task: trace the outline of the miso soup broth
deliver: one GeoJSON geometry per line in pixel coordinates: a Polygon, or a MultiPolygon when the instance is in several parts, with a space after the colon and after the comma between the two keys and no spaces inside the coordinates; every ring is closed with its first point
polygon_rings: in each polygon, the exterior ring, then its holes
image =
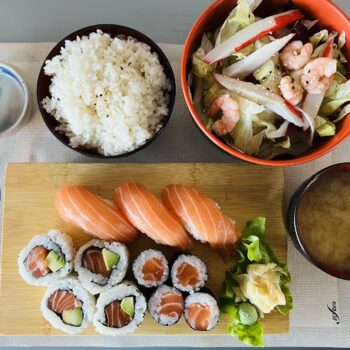
{"type": "Polygon", "coordinates": [[[309,255],[323,265],[334,270],[342,272],[350,273],[350,171],[342,170],[325,173],[317,180],[312,184],[302,197],[297,210],[297,222],[299,235],[306,250],[309,255]]]}

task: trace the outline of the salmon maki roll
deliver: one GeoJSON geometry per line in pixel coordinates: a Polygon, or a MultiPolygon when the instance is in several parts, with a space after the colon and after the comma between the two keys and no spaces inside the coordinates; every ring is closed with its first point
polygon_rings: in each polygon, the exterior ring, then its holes
{"type": "Polygon", "coordinates": [[[41,311],[46,319],[54,328],[59,329],[69,334],[74,334],[82,332],[92,320],[95,309],[95,299],[89,292],[84,289],[76,279],[63,279],[59,283],[51,285],[47,290],[41,302],[41,311]]]}
{"type": "Polygon", "coordinates": [[[92,193],[86,188],[82,186],[66,186],[59,189],[56,195],[55,206],[60,216],[64,221],[73,225],[79,227],[88,233],[98,238],[106,240],[113,240],[125,243],[131,243],[136,237],[138,232],[135,227],[131,225],[122,213],[115,205],[112,201],[106,200],[92,193]]]}
{"type": "Polygon", "coordinates": [[[34,236],[24,249],[23,248],[19,255],[17,260],[20,274],[24,281],[31,285],[40,286],[47,286],[60,280],[68,276],[73,271],[73,261],[75,253],[75,249],[72,239],[67,235],[57,230],[54,229],[45,234],[34,236]]]}
{"type": "Polygon", "coordinates": [[[163,205],[161,201],[141,184],[131,182],[123,184],[115,190],[115,200],[119,208],[126,216],[133,225],[152,239],[157,243],[178,248],[182,250],[189,250],[192,246],[192,241],[178,218],[163,205]]]}
{"type": "Polygon", "coordinates": [[[156,287],[161,285],[168,279],[169,271],[168,261],[162,252],[152,249],[141,252],[133,264],[133,273],[136,280],[138,284],[147,288],[156,287]]]}
{"type": "Polygon", "coordinates": [[[209,331],[215,328],[219,320],[219,316],[220,314],[217,302],[214,297],[209,294],[205,293],[198,292],[190,295],[186,298],[185,303],[185,308],[184,315],[185,319],[188,324],[193,330],[200,331],[209,331]]]}
{"type": "Polygon", "coordinates": [[[154,292],[149,300],[148,304],[148,308],[151,315],[154,320],[158,323],[165,326],[170,326],[176,324],[182,316],[184,309],[184,299],[180,291],[173,287],[170,287],[166,285],[162,285],[154,292]]]}
{"type": "Polygon", "coordinates": [[[171,273],[171,279],[174,286],[181,291],[185,292],[192,293],[199,290],[204,287],[207,280],[208,279],[207,268],[204,262],[197,257],[193,255],[185,254],[180,254],[174,262],[172,266],[171,273]]]}
{"type": "Polygon", "coordinates": [[[161,197],[164,205],[178,217],[184,225],[188,232],[196,239],[202,242],[208,242],[212,248],[216,250],[226,259],[234,255],[235,250],[234,247],[240,237],[240,234],[236,227],[235,222],[223,214],[217,204],[210,198],[200,193],[195,188],[179,185],[169,185],[162,190],[161,197]]]}
{"type": "Polygon", "coordinates": [[[120,335],[134,332],[140,325],[143,321],[147,307],[146,299],[133,283],[124,282],[108,290],[101,293],[96,304],[96,312],[94,316],[93,323],[97,332],[107,335],[120,335]]]}

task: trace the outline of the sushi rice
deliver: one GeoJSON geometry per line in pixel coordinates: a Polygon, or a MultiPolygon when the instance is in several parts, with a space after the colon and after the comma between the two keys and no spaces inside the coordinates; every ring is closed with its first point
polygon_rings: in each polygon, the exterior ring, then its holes
{"type": "Polygon", "coordinates": [[[129,262],[129,252],[127,248],[124,244],[117,242],[110,242],[94,239],[83,245],[78,251],[74,261],[74,266],[75,270],[78,274],[78,278],[84,288],[94,295],[95,295],[107,290],[121,282],[124,278],[128,268],[129,262]],[[82,265],[82,258],[85,251],[90,247],[105,248],[119,256],[119,261],[112,269],[110,277],[106,278],[99,274],[94,273],[82,265]]]}
{"type": "Polygon", "coordinates": [[[143,322],[147,306],[146,300],[142,293],[138,289],[135,285],[126,281],[106,291],[101,293],[97,301],[95,314],[93,319],[93,323],[97,332],[106,335],[113,335],[111,336],[133,333],[139,326],[143,322]],[[110,327],[106,326],[105,307],[114,301],[122,299],[129,296],[133,296],[135,300],[134,309],[135,314],[131,322],[124,327],[118,328],[110,327]]]}
{"type": "Polygon", "coordinates": [[[72,334],[76,334],[82,332],[88,325],[92,320],[95,310],[95,298],[87,291],[82,287],[78,280],[72,278],[70,279],[65,279],[55,284],[52,284],[47,290],[42,300],[41,305],[41,311],[46,320],[50,323],[53,328],[59,329],[67,333],[72,334]],[[82,302],[82,307],[83,319],[81,324],[79,327],[70,325],[64,323],[61,317],[53,311],[48,308],[48,301],[51,296],[58,290],[66,290],[72,292],[76,298],[82,302]]]}
{"type": "Polygon", "coordinates": [[[155,287],[162,285],[168,278],[169,272],[169,267],[168,262],[164,254],[160,251],[153,249],[149,249],[140,253],[134,262],[132,267],[134,276],[138,284],[148,288],[155,287]],[[155,281],[145,280],[143,275],[142,269],[145,263],[149,260],[154,258],[161,261],[164,269],[162,277],[159,281],[153,280],[155,281]]]}
{"type": "Polygon", "coordinates": [[[73,261],[75,253],[74,243],[70,237],[56,229],[52,229],[46,234],[38,235],[34,236],[28,244],[23,249],[20,253],[17,260],[19,269],[19,273],[25,282],[32,285],[39,286],[47,286],[53,283],[56,283],[60,280],[68,276],[73,271],[73,261]],[[51,272],[42,277],[36,277],[27,269],[26,262],[29,253],[35,248],[41,246],[50,251],[53,250],[61,256],[65,261],[65,265],[56,272],[51,272]]]}

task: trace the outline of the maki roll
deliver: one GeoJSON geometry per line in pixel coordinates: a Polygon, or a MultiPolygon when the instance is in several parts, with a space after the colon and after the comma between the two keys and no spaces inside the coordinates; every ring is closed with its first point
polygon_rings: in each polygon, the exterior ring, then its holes
{"type": "Polygon", "coordinates": [[[79,250],[74,261],[74,266],[75,270],[78,274],[78,277],[84,288],[94,295],[106,290],[118,284],[124,279],[129,263],[129,253],[126,246],[124,244],[117,242],[110,242],[94,239],[83,245],[79,250]]]}
{"type": "Polygon", "coordinates": [[[217,302],[214,297],[207,293],[198,292],[190,295],[186,298],[185,303],[185,308],[184,315],[185,319],[188,324],[193,330],[202,331],[209,331],[215,328],[219,320],[219,310],[217,302]]]}
{"type": "Polygon", "coordinates": [[[76,279],[63,279],[59,283],[51,285],[47,290],[41,303],[41,311],[46,320],[54,327],[70,334],[74,334],[82,332],[92,320],[95,308],[95,298],[87,291],[86,291],[76,279]]]}
{"type": "Polygon", "coordinates": [[[149,249],[141,253],[133,263],[133,273],[136,280],[138,284],[147,288],[156,287],[162,285],[168,278],[169,271],[168,262],[166,258],[162,252],[153,249],[149,249]]]}
{"type": "Polygon", "coordinates": [[[96,331],[102,334],[109,335],[120,335],[134,332],[141,323],[143,322],[147,306],[145,298],[135,285],[125,282],[101,293],[97,301],[96,310],[93,321],[96,331]]]}
{"type": "Polygon", "coordinates": [[[29,284],[37,286],[47,286],[52,283],[54,283],[68,276],[73,269],[73,262],[75,251],[72,239],[67,235],[57,230],[52,229],[46,234],[34,236],[24,249],[20,253],[17,260],[19,268],[19,273],[24,280],[29,284]]]}
{"type": "Polygon", "coordinates": [[[162,285],[153,293],[148,302],[148,309],[153,319],[160,324],[166,326],[170,326],[176,324],[182,316],[184,309],[184,300],[181,292],[176,289],[177,288],[166,286],[168,285],[162,285]]]}
{"type": "Polygon", "coordinates": [[[207,268],[204,262],[197,257],[193,255],[185,254],[180,254],[173,264],[171,271],[171,276],[172,282],[175,287],[181,291],[186,292],[192,293],[199,290],[204,286],[206,282],[208,277],[207,272],[207,268]]]}

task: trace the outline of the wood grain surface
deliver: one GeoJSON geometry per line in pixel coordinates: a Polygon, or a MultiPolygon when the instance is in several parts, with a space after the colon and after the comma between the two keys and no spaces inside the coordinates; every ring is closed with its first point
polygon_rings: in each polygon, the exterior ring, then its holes
{"type": "MultiPolygon", "coordinates": [[[[2,261],[0,299],[0,335],[39,335],[64,334],[50,326],[41,315],[39,307],[45,288],[28,285],[19,277],[16,258],[19,252],[34,235],[45,232],[52,228],[57,228],[71,235],[76,245],[80,246],[91,238],[81,230],[65,223],[58,217],[53,204],[56,190],[64,184],[74,184],[87,185],[92,191],[111,199],[114,187],[125,181],[135,180],[143,183],[154,193],[158,195],[164,186],[171,183],[178,183],[193,186],[218,202],[225,213],[237,221],[238,225],[241,229],[246,221],[257,216],[267,217],[267,237],[281,261],[286,261],[287,255],[286,235],[282,215],[284,182],[283,169],[240,164],[18,164],[9,164],[6,173],[2,252],[2,261]]],[[[217,296],[220,292],[225,271],[233,262],[225,265],[219,256],[206,245],[197,243],[192,251],[207,263],[209,272],[209,280],[207,285],[217,296]]],[[[177,325],[170,327],[163,327],[155,323],[147,313],[144,322],[134,335],[171,334],[196,334],[186,324],[182,318],[177,325]]],[[[286,333],[289,329],[289,317],[274,313],[264,318],[265,333],[286,333]]],[[[134,243],[129,246],[132,260],[143,250],[157,245],[141,233],[134,243]]],[[[223,315],[218,325],[213,331],[204,333],[203,336],[226,334],[230,318],[223,315]]],[[[171,259],[175,252],[163,246],[158,247],[171,259]]],[[[97,334],[91,326],[81,334],[92,335],[97,334]]]]}

